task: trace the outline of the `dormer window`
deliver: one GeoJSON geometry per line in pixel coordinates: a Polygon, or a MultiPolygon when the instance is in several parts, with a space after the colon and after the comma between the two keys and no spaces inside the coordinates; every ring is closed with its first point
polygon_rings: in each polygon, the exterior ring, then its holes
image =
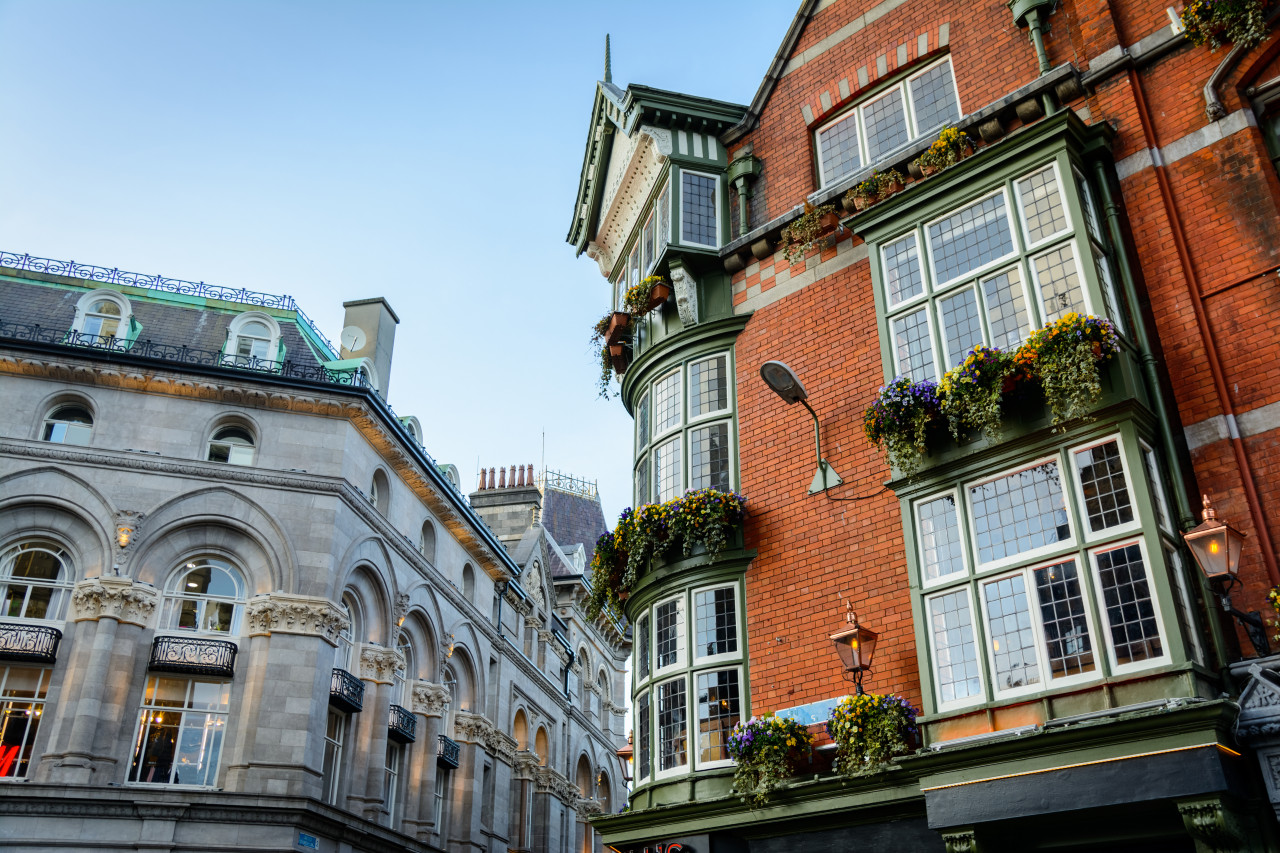
{"type": "Polygon", "coordinates": [[[279,355],[280,331],[278,324],[269,316],[260,312],[248,312],[233,319],[227,330],[228,341],[225,351],[225,360],[230,366],[256,368],[267,367],[264,363],[281,360],[279,355]]]}
{"type": "Polygon", "coordinates": [[[961,112],[949,58],[943,59],[869,98],[818,129],[816,133],[820,184],[828,186],[866,166],[874,165],[891,152],[957,119],[961,112]]]}
{"type": "Polygon", "coordinates": [[[115,292],[91,291],[83,296],[77,305],[73,330],[75,343],[86,345],[109,345],[119,338],[124,338],[129,329],[132,313],[128,300],[115,292]]]}

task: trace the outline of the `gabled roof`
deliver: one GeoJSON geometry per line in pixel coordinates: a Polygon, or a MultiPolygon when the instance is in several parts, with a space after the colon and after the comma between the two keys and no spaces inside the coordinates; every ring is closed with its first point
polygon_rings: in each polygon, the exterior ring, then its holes
{"type": "Polygon", "coordinates": [[[638,85],[629,85],[624,91],[609,81],[598,81],[573,215],[566,239],[581,255],[596,232],[600,205],[612,148],[611,136],[619,131],[630,138],[641,124],[670,129],[694,130],[719,136],[742,120],[746,106],[638,85]]]}

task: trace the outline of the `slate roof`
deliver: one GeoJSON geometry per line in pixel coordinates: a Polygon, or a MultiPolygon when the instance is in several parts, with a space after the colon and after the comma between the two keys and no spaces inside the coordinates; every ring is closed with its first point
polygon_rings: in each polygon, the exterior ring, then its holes
{"type": "MultiPolygon", "coordinates": [[[[542,523],[558,543],[564,543],[565,547],[571,549],[576,544],[584,545],[588,566],[593,556],[596,540],[608,530],[598,496],[589,498],[549,487],[544,490],[542,510],[542,523]]],[[[561,568],[561,574],[578,574],[572,565],[553,566],[553,574],[557,574],[555,568],[561,568]]]]}

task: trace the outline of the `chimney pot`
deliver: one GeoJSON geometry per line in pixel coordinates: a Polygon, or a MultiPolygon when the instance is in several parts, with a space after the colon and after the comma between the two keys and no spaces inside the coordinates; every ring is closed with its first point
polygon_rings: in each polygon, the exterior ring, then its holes
{"type": "Polygon", "coordinates": [[[501,488],[506,488],[506,468],[504,467],[498,469],[499,478],[498,487],[501,488]]]}
{"type": "Polygon", "coordinates": [[[488,489],[495,489],[495,469],[491,466],[488,473],[488,489]]]}

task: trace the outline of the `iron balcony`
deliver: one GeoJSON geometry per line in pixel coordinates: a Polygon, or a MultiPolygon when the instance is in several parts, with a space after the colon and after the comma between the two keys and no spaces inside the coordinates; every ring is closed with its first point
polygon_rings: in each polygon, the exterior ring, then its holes
{"type": "Polygon", "coordinates": [[[6,622],[0,622],[0,660],[9,661],[51,664],[55,663],[62,634],[59,630],[43,626],[6,622]]]}
{"type": "Polygon", "coordinates": [[[149,668],[150,671],[213,676],[230,678],[234,676],[234,664],[238,649],[235,643],[226,641],[174,636],[160,636],[153,639],[149,668]]]}
{"type": "Polygon", "coordinates": [[[341,710],[353,713],[362,711],[364,684],[352,674],[341,668],[333,668],[329,704],[341,710]]]}
{"type": "Polygon", "coordinates": [[[438,766],[450,769],[457,769],[460,765],[460,744],[440,733],[439,738],[437,760],[438,766]]]}
{"type": "Polygon", "coordinates": [[[413,743],[416,738],[416,720],[411,712],[399,705],[393,704],[390,707],[390,714],[388,724],[388,734],[391,739],[401,743],[413,743]]]}

